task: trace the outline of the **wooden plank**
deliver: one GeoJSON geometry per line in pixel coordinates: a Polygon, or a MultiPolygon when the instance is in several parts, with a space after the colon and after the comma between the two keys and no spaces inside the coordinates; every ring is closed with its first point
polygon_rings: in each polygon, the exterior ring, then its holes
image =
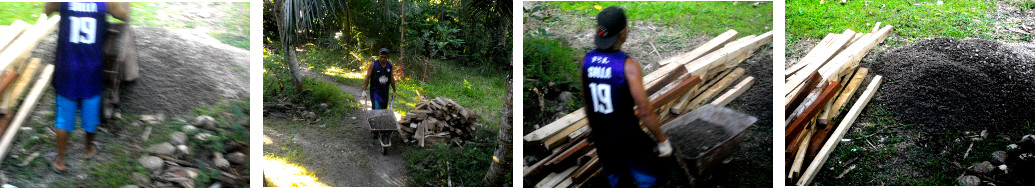
{"type": "Polygon", "coordinates": [[[571,177],[574,182],[582,182],[586,180],[588,174],[589,175],[594,171],[599,170],[600,166],[600,162],[598,157],[593,157],[590,161],[583,165],[577,170],[573,173],[572,177],[571,177]]]}
{"type": "Polygon", "coordinates": [[[785,79],[788,79],[797,72],[802,69],[810,63],[801,60],[805,60],[809,53],[810,54],[817,53],[830,46],[835,38],[841,34],[832,33],[828,33],[825,37],[804,56],[796,63],[790,67],[785,70],[785,79]]]}
{"type": "MultiPolygon", "coordinates": [[[[687,92],[683,94],[680,99],[669,108],[670,113],[674,114],[678,114],[682,112],[681,110],[683,106],[684,106],[692,100],[701,93],[703,92],[716,83],[723,79],[712,79],[702,84],[696,86],[687,92]]],[[[723,78],[730,74],[734,70],[728,70],[718,74],[717,78],[723,78]]],[[[661,112],[665,112],[664,108],[661,112]]]]}
{"type": "Polygon", "coordinates": [[[681,66],[675,66],[674,69],[657,80],[652,81],[650,82],[644,81],[645,85],[645,89],[648,96],[652,95],[668,84],[672,82],[678,78],[682,75],[686,73],[686,69],[681,66]]]}
{"type": "Polygon", "coordinates": [[[841,53],[829,61],[830,66],[825,69],[820,71],[823,79],[827,82],[838,81],[836,75],[838,75],[846,69],[855,65],[875,46],[883,41],[890,33],[892,26],[888,25],[877,32],[868,34],[858,41],[850,46],[841,53]]]}
{"type": "Polygon", "coordinates": [[[2,52],[0,52],[0,69],[6,69],[7,66],[20,59],[23,60],[28,56],[42,38],[52,32],[60,19],[60,16],[55,16],[41,23],[38,23],[30,28],[16,39],[2,52]]]}
{"type": "Polygon", "coordinates": [[[651,106],[655,108],[651,110],[655,112],[661,109],[656,105],[669,103],[673,101],[679,97],[684,93],[694,86],[700,84],[702,80],[698,76],[694,75],[687,79],[686,79],[674,88],[665,93],[650,101],[651,106]]]}
{"type": "MultiPolygon", "coordinates": [[[[793,178],[796,174],[796,173],[800,171],[801,167],[802,164],[805,159],[805,155],[808,144],[801,144],[797,149],[791,168],[787,174],[787,178],[793,178]]],[[[815,129],[809,129],[809,131],[804,137],[803,143],[804,142],[809,142],[810,139],[815,132],[815,129]]]]}
{"type": "Polygon", "coordinates": [[[809,93],[812,92],[812,89],[821,82],[821,77],[818,72],[813,72],[807,79],[807,81],[793,91],[792,91],[791,95],[785,98],[785,102],[788,102],[785,105],[785,112],[788,112],[787,115],[800,105],[802,101],[806,98],[809,93]]]}
{"type": "MultiPolygon", "coordinates": [[[[687,65],[687,71],[694,75],[702,75],[707,71],[716,66],[723,64],[729,66],[732,64],[725,64],[738,57],[758,48],[763,45],[772,41],[772,30],[759,36],[751,39],[741,44],[735,45],[728,45],[710,54],[712,56],[707,58],[703,57],[688,64],[687,65]]],[[[700,78],[704,80],[709,78],[700,78]]],[[[737,64],[733,64],[734,67],[737,64]]]]}
{"type": "Polygon", "coordinates": [[[575,123],[556,133],[549,137],[543,142],[547,149],[553,149],[565,142],[569,140],[569,134],[570,134],[584,127],[587,127],[588,123],[588,118],[583,118],[583,119],[575,123]]]}
{"type": "Polygon", "coordinates": [[[818,51],[814,48],[811,52],[800,60],[808,65],[790,77],[784,86],[787,89],[784,91],[791,91],[805,81],[810,74],[818,70],[826,64],[830,58],[834,56],[839,49],[847,44],[855,33],[853,30],[848,29],[833,40],[818,51]]]}
{"type": "Polygon", "coordinates": [[[5,157],[6,157],[7,153],[11,146],[12,142],[21,126],[26,122],[33,109],[36,105],[36,103],[50,82],[54,69],[54,65],[47,65],[34,85],[19,109],[16,114],[12,122],[10,123],[5,132],[9,134],[3,134],[2,139],[0,142],[0,164],[5,157]]]}
{"type": "MultiPolygon", "coordinates": [[[[807,109],[805,104],[794,113],[801,113],[801,115],[797,117],[793,117],[788,119],[790,123],[785,130],[785,138],[793,138],[798,137],[801,132],[804,128],[806,123],[818,114],[820,110],[826,103],[830,101],[834,94],[841,89],[841,84],[837,82],[833,82],[826,86],[823,92],[819,94],[815,101],[807,105],[807,109]]],[[[789,147],[801,143],[787,143],[789,149],[795,147],[789,147]]]]}
{"type": "Polygon", "coordinates": [[[569,176],[577,169],[576,165],[571,167],[559,173],[556,173],[556,175],[552,177],[549,177],[544,179],[540,182],[541,183],[536,185],[537,188],[551,188],[557,186],[558,184],[566,179],[569,179],[569,176]]]}
{"type": "Polygon", "coordinates": [[[19,36],[24,32],[26,28],[29,28],[29,24],[21,20],[16,20],[9,26],[4,28],[4,29],[0,36],[0,52],[7,46],[15,39],[19,36]]]}
{"type": "Polygon", "coordinates": [[[740,78],[746,71],[742,68],[737,68],[732,72],[724,78],[723,78],[718,82],[696,97],[684,106],[680,107],[681,112],[678,114],[688,113],[691,109],[695,109],[705,103],[705,101],[708,101],[720,92],[729,86],[734,82],[740,78]]]}
{"type": "MultiPolygon", "coordinates": [[[[702,77],[702,80],[708,80],[717,74],[723,72],[724,70],[716,68],[718,64],[725,64],[725,62],[734,59],[730,58],[719,60],[723,62],[707,61],[710,59],[722,58],[725,56],[729,56],[732,54],[723,53],[719,53],[722,51],[714,51],[714,52],[707,54],[699,59],[684,65],[688,70],[692,67],[696,67],[712,63],[716,64],[716,66],[706,67],[708,68],[702,68],[703,70],[696,71],[695,75],[702,77]],[[716,73],[714,74],[708,74],[710,73],[716,73]]],[[[749,35],[740,38],[729,43],[724,46],[724,48],[719,50],[728,51],[733,48],[740,47],[753,41],[758,36],[754,35],[749,35]]]]}
{"type": "Polygon", "coordinates": [[[549,164],[554,165],[560,164],[560,163],[565,161],[569,158],[573,156],[580,156],[591,150],[596,148],[590,145],[589,141],[584,139],[577,143],[571,147],[566,149],[557,156],[550,160],[549,164]]]}
{"type": "Polygon", "coordinates": [[[859,68],[849,82],[845,89],[838,96],[834,101],[831,106],[827,111],[827,113],[823,114],[820,119],[824,124],[827,123],[823,120],[829,120],[837,117],[840,113],[841,108],[845,105],[855,92],[867,75],[869,70],[866,68],[859,68]]]}
{"type": "Polygon", "coordinates": [[[585,118],[585,108],[581,108],[566,115],[561,118],[542,127],[524,136],[524,140],[528,142],[534,142],[539,141],[548,137],[554,134],[559,131],[564,129],[573,124],[585,118]]]}
{"type": "Polygon", "coordinates": [[[754,77],[750,76],[744,79],[728,91],[718,97],[714,100],[713,100],[711,104],[719,106],[724,106],[726,105],[741,95],[745,92],[750,88],[754,81],[754,77]]]}
{"type": "Polygon", "coordinates": [[[802,177],[798,180],[797,185],[801,186],[809,184],[832,152],[837,146],[862,111],[873,96],[876,91],[879,87],[882,77],[877,74],[872,80],[865,91],[860,96],[844,118],[837,127],[830,138],[822,148],[814,159],[811,165],[802,173],[802,177]]]}
{"type": "Polygon", "coordinates": [[[693,50],[684,54],[675,57],[660,61],[659,64],[662,65],[666,65],[674,62],[682,64],[688,63],[699,57],[709,53],[716,50],[720,48],[734,39],[737,34],[737,31],[731,29],[721,34],[697,47],[693,50]]]}

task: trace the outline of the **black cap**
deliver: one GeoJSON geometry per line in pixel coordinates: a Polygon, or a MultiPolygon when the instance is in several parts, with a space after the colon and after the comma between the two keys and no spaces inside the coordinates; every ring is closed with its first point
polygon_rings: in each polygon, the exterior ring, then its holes
{"type": "Polygon", "coordinates": [[[595,34],[594,41],[597,49],[610,49],[619,37],[622,30],[626,28],[627,22],[626,16],[623,9],[616,6],[612,6],[604,9],[597,15],[597,30],[595,34]]]}
{"type": "Polygon", "coordinates": [[[379,52],[379,55],[387,55],[389,54],[389,50],[386,48],[381,48],[379,52]]]}

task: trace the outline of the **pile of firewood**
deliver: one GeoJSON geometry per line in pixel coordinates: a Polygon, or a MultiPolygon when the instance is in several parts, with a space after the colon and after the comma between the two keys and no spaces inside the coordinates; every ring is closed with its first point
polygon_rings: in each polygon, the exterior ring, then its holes
{"type": "MultiPolygon", "coordinates": [[[[666,125],[671,121],[706,104],[724,106],[744,93],[754,82],[754,77],[746,75],[745,69],[736,67],[748,58],[761,46],[772,41],[772,33],[768,32],[760,35],[750,35],[737,38],[736,30],[730,30],[719,35],[691,51],[660,61],[660,68],[644,76],[643,82],[650,104],[663,126],[683,126],[681,125],[666,125]]],[[[583,107],[524,136],[526,154],[531,150],[550,151],[551,154],[530,165],[526,164],[523,177],[526,185],[536,185],[533,187],[585,187],[590,180],[600,176],[602,170],[594,147],[587,139],[590,130],[583,107]]]]}
{"type": "Polygon", "coordinates": [[[440,143],[461,145],[467,140],[473,138],[473,133],[476,129],[478,116],[452,100],[444,97],[438,97],[431,100],[421,102],[417,104],[415,110],[408,111],[400,121],[400,134],[403,140],[411,143],[416,142],[422,147],[426,145],[435,145],[440,143]]]}
{"type": "Polygon", "coordinates": [[[30,115],[37,102],[48,87],[54,71],[54,65],[42,63],[40,58],[31,57],[33,51],[42,39],[52,33],[57,27],[60,17],[40,14],[35,24],[29,24],[20,20],[16,20],[10,25],[2,25],[0,31],[0,133],[2,137],[0,141],[0,162],[7,156],[15,138],[22,125],[29,121],[30,115]],[[24,100],[18,101],[24,96],[24,100]]]}
{"type": "Polygon", "coordinates": [[[786,120],[785,135],[785,164],[788,182],[793,182],[797,185],[806,185],[810,183],[831,153],[852,125],[878,88],[881,80],[881,75],[875,75],[849,111],[841,119],[842,108],[847,106],[849,101],[862,85],[868,75],[868,69],[859,67],[859,63],[865,55],[891,33],[892,26],[888,25],[881,27],[879,21],[869,33],[857,33],[849,29],[842,33],[830,33],[797,63],[786,69],[785,94],[785,116],[786,120]]]}

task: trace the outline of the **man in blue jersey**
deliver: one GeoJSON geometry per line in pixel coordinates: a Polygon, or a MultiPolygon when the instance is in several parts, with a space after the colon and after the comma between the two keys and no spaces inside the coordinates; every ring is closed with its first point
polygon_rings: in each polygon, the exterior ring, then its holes
{"type": "Polygon", "coordinates": [[[106,15],[110,13],[113,17],[128,22],[128,12],[122,4],[114,3],[72,2],[60,3],[46,3],[45,11],[49,15],[59,11],[60,17],[58,39],[52,84],[56,93],[56,110],[55,110],[57,134],[57,155],[51,163],[51,167],[57,172],[63,172],[67,170],[65,163],[68,138],[69,134],[75,129],[76,121],[76,111],[79,111],[82,127],[86,133],[85,139],[84,158],[91,158],[97,153],[97,149],[93,142],[96,128],[100,123],[100,114],[101,94],[104,86],[102,81],[103,67],[103,42],[105,38],[108,24],[106,15]]]}
{"type": "Polygon", "coordinates": [[[600,12],[597,17],[597,27],[594,40],[596,49],[588,52],[582,63],[581,74],[582,91],[586,114],[591,130],[589,139],[597,149],[603,171],[612,187],[625,187],[634,182],[640,187],[654,187],[658,178],[647,165],[649,159],[656,157],[666,157],[671,155],[671,146],[659,128],[659,124],[656,115],[652,113],[642,81],[642,76],[640,64],[620,50],[628,34],[626,17],[623,9],[616,7],[608,7],[600,12]],[[641,129],[641,122],[653,135],[653,139],[641,129]]]}
{"type": "Polygon", "coordinates": [[[373,109],[387,109],[389,100],[388,92],[389,86],[390,86],[394,94],[398,93],[393,75],[393,68],[392,64],[388,59],[389,50],[386,48],[382,48],[379,52],[378,60],[376,60],[369,66],[367,74],[364,80],[364,90],[369,91],[373,109]],[[372,78],[374,82],[370,82],[372,78]]]}

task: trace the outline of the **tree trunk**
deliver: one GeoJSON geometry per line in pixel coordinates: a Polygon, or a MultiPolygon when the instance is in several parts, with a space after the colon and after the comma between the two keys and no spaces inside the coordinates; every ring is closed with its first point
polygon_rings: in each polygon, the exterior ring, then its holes
{"type": "MultiPolygon", "coordinates": [[[[287,63],[292,83],[295,87],[296,91],[300,91],[304,90],[304,86],[302,83],[301,75],[299,71],[295,48],[296,47],[289,42],[289,36],[294,36],[286,34],[292,31],[287,31],[284,24],[286,19],[290,19],[292,18],[287,16],[294,16],[292,15],[278,14],[277,23],[279,30],[281,42],[282,47],[284,51],[284,62],[287,63]]],[[[282,3],[291,3],[291,1],[285,1],[282,3]]],[[[283,5],[280,7],[284,7],[283,5]]]]}
{"type": "Polygon", "coordinates": [[[295,86],[296,91],[301,91],[305,89],[305,88],[302,82],[302,76],[299,70],[299,66],[297,60],[296,51],[294,46],[289,46],[285,48],[286,52],[285,60],[288,64],[292,82],[295,86]]]}
{"type": "MultiPolygon", "coordinates": [[[[482,182],[484,186],[501,186],[506,174],[511,173],[512,149],[512,136],[511,132],[512,110],[512,101],[511,103],[512,93],[510,88],[511,83],[508,81],[506,99],[506,105],[503,112],[504,120],[500,123],[500,127],[497,138],[498,144],[493,156],[493,161],[490,165],[490,167],[482,182]]],[[[509,76],[508,75],[508,80],[511,80],[509,76]]]]}

